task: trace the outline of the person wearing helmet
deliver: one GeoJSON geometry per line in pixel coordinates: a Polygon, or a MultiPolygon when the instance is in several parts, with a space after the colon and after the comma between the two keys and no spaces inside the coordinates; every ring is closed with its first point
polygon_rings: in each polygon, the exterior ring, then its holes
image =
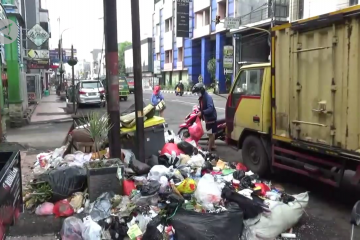
{"type": "MultiPolygon", "coordinates": [[[[158,85],[154,87],[154,89],[151,99],[151,103],[153,106],[157,106],[163,99],[164,101],[164,98],[161,92],[161,89],[159,85],[158,85]]],[[[161,111],[160,112],[160,116],[163,117],[164,109],[161,111]]]]}
{"type": "Polygon", "coordinates": [[[209,151],[217,149],[215,147],[215,134],[217,131],[217,114],[216,109],[214,105],[213,99],[207,92],[203,83],[198,83],[194,85],[191,92],[197,94],[199,98],[199,102],[200,110],[198,114],[199,117],[204,121],[205,121],[206,131],[204,128],[204,131],[208,134],[209,138],[208,147],[209,151]]]}
{"type": "Polygon", "coordinates": [[[181,79],[175,87],[175,92],[179,92],[182,96],[182,94],[184,91],[184,85],[183,84],[181,79]]]}

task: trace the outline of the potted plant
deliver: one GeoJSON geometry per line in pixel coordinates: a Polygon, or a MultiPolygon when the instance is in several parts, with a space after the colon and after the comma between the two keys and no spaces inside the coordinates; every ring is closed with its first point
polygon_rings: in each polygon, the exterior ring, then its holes
{"type": "MultiPolygon", "coordinates": [[[[104,158],[93,161],[91,161],[85,165],[87,169],[87,179],[88,189],[90,201],[94,201],[98,197],[104,192],[109,192],[111,191],[117,194],[122,194],[122,187],[124,167],[120,159],[102,159],[104,158]]],[[[82,127],[86,129],[94,142],[94,147],[98,157],[100,158],[100,147],[103,142],[106,141],[108,133],[112,128],[112,125],[109,125],[109,117],[107,114],[101,115],[97,112],[92,112],[81,122],[83,123],[82,127]]]]}

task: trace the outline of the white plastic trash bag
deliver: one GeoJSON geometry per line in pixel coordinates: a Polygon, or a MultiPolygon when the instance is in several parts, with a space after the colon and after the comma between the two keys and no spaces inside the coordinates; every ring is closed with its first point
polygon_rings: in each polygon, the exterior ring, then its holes
{"type": "Polygon", "coordinates": [[[102,229],[100,225],[92,220],[89,215],[88,220],[84,219],[84,225],[85,227],[82,233],[82,236],[83,240],[101,240],[101,235],[102,229]]]}
{"type": "Polygon", "coordinates": [[[205,160],[201,154],[199,154],[191,156],[190,160],[186,163],[192,167],[202,167],[205,162],[205,160]]]}
{"type": "Polygon", "coordinates": [[[156,165],[152,167],[148,175],[148,180],[159,181],[162,176],[165,176],[170,173],[170,169],[162,165],[156,165]]]}
{"type": "Polygon", "coordinates": [[[165,141],[165,143],[167,143],[174,139],[175,138],[175,134],[174,131],[170,130],[166,130],[164,133],[165,141]]]}
{"type": "Polygon", "coordinates": [[[270,240],[275,239],[282,233],[291,228],[298,223],[304,212],[304,210],[308,204],[309,198],[308,191],[300,194],[293,196],[296,200],[287,204],[277,201],[266,200],[265,203],[269,204],[270,213],[264,213],[256,217],[258,218],[245,220],[244,223],[245,227],[242,236],[241,240],[261,240],[268,239],[270,240]]]}
{"type": "Polygon", "coordinates": [[[199,181],[194,195],[195,197],[205,209],[209,210],[213,210],[214,208],[214,204],[216,204],[220,202],[221,198],[221,189],[220,185],[216,182],[213,176],[209,174],[205,174],[199,181]]]}

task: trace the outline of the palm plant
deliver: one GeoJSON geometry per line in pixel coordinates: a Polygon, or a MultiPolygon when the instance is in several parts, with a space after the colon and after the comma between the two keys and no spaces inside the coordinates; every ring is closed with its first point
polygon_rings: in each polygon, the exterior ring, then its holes
{"type": "Polygon", "coordinates": [[[81,121],[82,125],[83,126],[85,130],[87,130],[90,136],[94,142],[95,150],[99,157],[100,157],[100,151],[99,147],[101,143],[105,140],[106,140],[108,133],[112,128],[113,126],[109,124],[109,115],[107,114],[101,115],[97,112],[90,112],[87,116],[82,119],[85,119],[81,121]]]}

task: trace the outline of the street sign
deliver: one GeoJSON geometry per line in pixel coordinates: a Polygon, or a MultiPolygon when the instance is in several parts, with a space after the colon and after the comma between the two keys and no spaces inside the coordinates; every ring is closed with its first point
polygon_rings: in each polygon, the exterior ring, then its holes
{"type": "Polygon", "coordinates": [[[227,29],[238,29],[240,26],[240,18],[228,17],[226,17],[224,23],[224,27],[227,29]]]}
{"type": "Polygon", "coordinates": [[[223,49],[223,65],[224,69],[233,69],[234,55],[234,47],[230,45],[225,45],[223,49]]]}
{"type": "Polygon", "coordinates": [[[36,50],[30,49],[32,50],[28,50],[28,52],[27,56],[32,59],[49,59],[49,51],[47,50],[36,50]]]}
{"type": "Polygon", "coordinates": [[[27,32],[27,36],[35,45],[39,47],[48,40],[50,36],[48,32],[47,32],[38,24],[37,24],[27,32]]]}
{"type": "Polygon", "coordinates": [[[230,74],[234,73],[233,72],[233,70],[231,69],[224,69],[224,73],[225,75],[230,74]]]}

